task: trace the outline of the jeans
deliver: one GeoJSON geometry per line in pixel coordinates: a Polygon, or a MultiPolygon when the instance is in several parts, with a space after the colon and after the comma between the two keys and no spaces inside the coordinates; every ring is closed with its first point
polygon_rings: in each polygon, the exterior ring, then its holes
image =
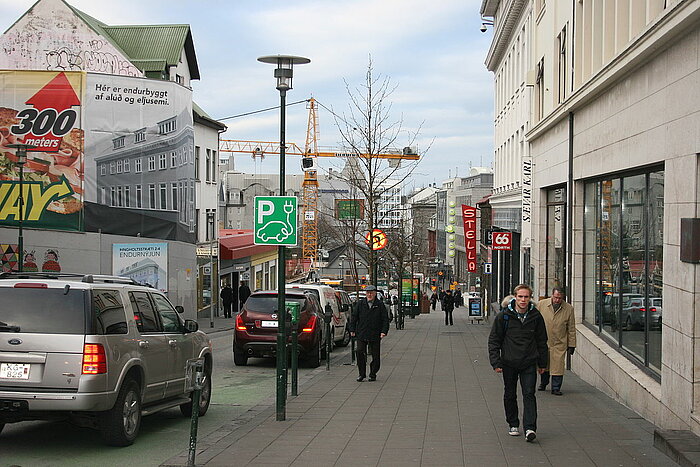
{"type": "Polygon", "coordinates": [[[451,310],[446,310],[445,313],[445,325],[453,325],[453,311],[451,310]]]}
{"type": "Polygon", "coordinates": [[[519,369],[503,366],[502,371],[504,383],[504,404],[506,419],[510,427],[519,427],[517,396],[517,384],[519,378],[523,399],[523,429],[536,431],[537,413],[537,407],[535,394],[535,390],[537,379],[537,370],[535,364],[525,369],[519,369]]]}
{"type": "Polygon", "coordinates": [[[232,316],[232,312],[231,314],[232,308],[232,303],[230,302],[225,302],[223,303],[224,311],[224,317],[227,318],[231,318],[232,316]]]}
{"type": "MultiPolygon", "coordinates": [[[[561,390],[562,382],[563,384],[563,375],[551,375],[552,386],[552,390],[555,391],[561,390]]],[[[550,373],[547,371],[541,375],[541,379],[540,386],[545,387],[549,384],[550,378],[550,373]]]]}
{"type": "Polygon", "coordinates": [[[359,376],[364,377],[366,376],[367,357],[367,347],[369,344],[369,350],[372,356],[372,360],[370,364],[370,371],[369,376],[375,378],[380,368],[380,340],[372,341],[365,341],[357,339],[357,364],[359,376]]]}

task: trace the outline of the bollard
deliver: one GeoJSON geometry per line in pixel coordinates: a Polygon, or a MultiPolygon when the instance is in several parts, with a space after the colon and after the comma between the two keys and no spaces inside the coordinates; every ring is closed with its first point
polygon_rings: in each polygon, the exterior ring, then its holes
{"type": "Polygon", "coordinates": [[[291,396],[298,396],[298,332],[299,310],[299,303],[295,302],[286,302],[286,307],[288,312],[291,316],[291,369],[292,373],[291,378],[291,396]]]}
{"type": "Polygon", "coordinates": [[[195,361],[190,363],[195,378],[193,386],[191,423],[188,459],[187,466],[196,466],[195,462],[197,438],[199,411],[199,402],[201,397],[202,383],[204,372],[204,362],[201,358],[195,361]]]}
{"type": "Polygon", "coordinates": [[[331,334],[331,322],[333,315],[332,309],[329,304],[327,304],[324,311],[324,320],[326,328],[327,341],[326,361],[326,370],[330,372],[330,360],[333,342],[333,337],[331,334]]]}

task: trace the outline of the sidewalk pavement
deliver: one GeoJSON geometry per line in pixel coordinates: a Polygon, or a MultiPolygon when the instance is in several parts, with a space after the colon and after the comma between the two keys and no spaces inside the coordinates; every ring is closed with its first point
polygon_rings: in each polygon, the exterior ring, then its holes
{"type": "Polygon", "coordinates": [[[234,329],[235,325],[235,313],[233,318],[215,317],[217,316],[213,317],[213,328],[212,326],[212,322],[209,316],[201,316],[197,318],[198,325],[200,330],[208,334],[209,334],[221,331],[225,331],[234,329]]]}
{"type": "MultiPolygon", "coordinates": [[[[502,379],[489,366],[487,350],[488,324],[469,324],[465,307],[454,311],[455,326],[445,327],[441,311],[406,320],[405,330],[398,331],[393,328],[382,342],[382,365],[376,382],[356,382],[356,366],[334,364],[330,372],[320,371],[300,386],[299,396],[287,399],[286,421],[275,421],[275,406],[259,407],[256,415],[233,430],[216,432],[198,443],[197,465],[222,466],[306,465],[336,466],[508,466],[563,466],[677,466],[653,446],[653,425],[570,373],[564,379],[563,396],[554,396],[548,392],[537,392],[538,414],[537,441],[526,443],[524,436],[510,437],[504,416],[502,379]]],[[[163,465],[186,465],[188,452],[184,452],[163,465]]]]}

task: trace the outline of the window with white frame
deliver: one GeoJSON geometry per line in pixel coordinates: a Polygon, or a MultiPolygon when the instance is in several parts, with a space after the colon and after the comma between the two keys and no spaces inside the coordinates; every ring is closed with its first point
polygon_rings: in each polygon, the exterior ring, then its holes
{"type": "Polygon", "coordinates": [[[163,210],[167,210],[167,187],[166,183],[161,183],[159,186],[159,201],[160,203],[159,208],[163,210]]]}
{"type": "Polygon", "coordinates": [[[557,38],[558,48],[558,102],[561,103],[566,99],[567,91],[567,29],[565,25],[557,38]]]}
{"type": "Polygon", "coordinates": [[[124,159],[123,164],[123,172],[125,173],[129,173],[130,171],[130,159],[126,158],[128,159],[124,159]]]}
{"type": "Polygon", "coordinates": [[[100,175],[105,176],[107,172],[107,164],[103,163],[101,164],[100,165],[100,175]]]}
{"type": "Polygon", "coordinates": [[[124,206],[126,207],[130,207],[131,204],[130,199],[130,187],[131,186],[127,185],[125,186],[124,187],[124,206]]]}
{"type": "Polygon", "coordinates": [[[159,155],[159,169],[162,170],[167,168],[167,157],[166,153],[162,153],[160,154],[159,155]]]}
{"type": "Polygon", "coordinates": [[[151,171],[155,171],[156,169],[156,162],[155,155],[152,155],[148,156],[148,170],[151,171]]]}
{"type": "Polygon", "coordinates": [[[159,133],[162,135],[168,134],[173,132],[177,129],[175,116],[172,118],[159,123],[159,133]]]}
{"type": "Polygon", "coordinates": [[[138,158],[134,159],[135,165],[135,173],[141,173],[142,171],[142,161],[141,157],[136,157],[138,158]]]}
{"type": "Polygon", "coordinates": [[[155,209],[156,207],[156,189],[155,184],[149,184],[148,189],[149,187],[149,208],[151,209],[155,209]]]}
{"type": "Polygon", "coordinates": [[[135,143],[139,143],[145,141],[146,139],[146,130],[145,128],[135,132],[135,143]]]}
{"type": "Polygon", "coordinates": [[[535,120],[538,121],[542,119],[544,115],[545,78],[544,57],[538,62],[536,69],[535,92],[535,120]]]}
{"type": "Polygon", "coordinates": [[[138,208],[142,208],[142,189],[141,185],[136,185],[135,190],[135,195],[136,207],[138,208]]]}
{"type": "Polygon", "coordinates": [[[113,139],[113,149],[119,149],[124,148],[125,144],[125,136],[121,136],[113,139]]]}
{"type": "Polygon", "coordinates": [[[123,159],[122,161],[121,159],[116,161],[116,172],[117,174],[121,174],[123,171],[123,159]]]}
{"type": "Polygon", "coordinates": [[[177,153],[174,151],[173,150],[170,154],[170,164],[171,168],[173,168],[177,167],[177,153]]]}

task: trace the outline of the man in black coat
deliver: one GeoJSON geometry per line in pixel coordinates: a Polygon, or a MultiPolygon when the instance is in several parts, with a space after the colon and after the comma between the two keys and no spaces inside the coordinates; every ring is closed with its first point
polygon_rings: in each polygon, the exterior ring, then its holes
{"type": "Polygon", "coordinates": [[[226,283],[221,291],[220,296],[221,297],[224,309],[224,318],[231,318],[232,316],[233,291],[230,285],[226,283]]]}
{"type": "Polygon", "coordinates": [[[239,310],[243,311],[242,310],[243,306],[245,303],[247,299],[251,294],[251,291],[247,284],[247,282],[241,279],[240,284],[238,291],[238,296],[240,304],[240,306],[239,310]]]}
{"type": "Polygon", "coordinates": [[[351,336],[357,337],[357,365],[359,373],[358,382],[363,382],[366,376],[367,356],[367,350],[368,344],[372,355],[372,360],[370,366],[369,381],[375,381],[380,367],[380,340],[387,335],[389,328],[389,316],[385,304],[377,298],[377,290],[375,286],[370,285],[365,288],[366,296],[358,301],[352,312],[352,318],[348,326],[351,336]]]}
{"type": "Polygon", "coordinates": [[[452,294],[452,290],[447,289],[442,304],[442,308],[445,313],[445,325],[453,325],[453,312],[455,304],[455,299],[452,294]]]}
{"type": "Polygon", "coordinates": [[[520,284],[514,290],[515,298],[511,299],[495,317],[488,341],[490,363],[495,371],[503,375],[504,385],[504,408],[509,429],[508,434],[512,436],[519,436],[519,424],[517,398],[517,384],[519,378],[523,397],[523,428],[525,432],[526,441],[531,442],[536,438],[537,409],[535,391],[538,373],[542,374],[547,366],[548,355],[547,334],[543,317],[531,301],[532,290],[528,285],[520,284]]]}

